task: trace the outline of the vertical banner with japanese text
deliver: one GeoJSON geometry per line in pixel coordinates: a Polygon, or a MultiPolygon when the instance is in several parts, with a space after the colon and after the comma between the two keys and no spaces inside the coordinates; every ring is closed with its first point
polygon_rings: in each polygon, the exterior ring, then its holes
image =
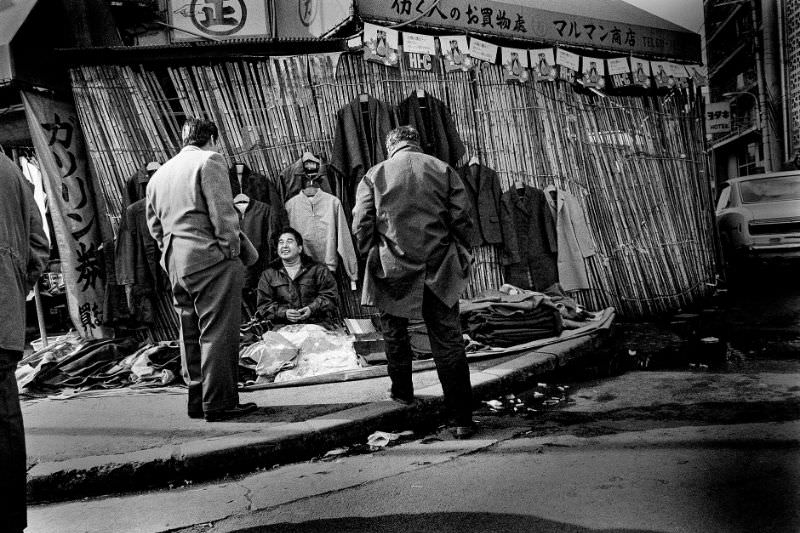
{"type": "Polygon", "coordinates": [[[61,268],[67,291],[67,300],[70,316],[79,333],[85,338],[101,338],[109,336],[103,325],[104,285],[104,264],[101,250],[102,240],[93,187],[91,183],[85,146],[74,105],[28,92],[22,92],[26,115],[34,147],[40,162],[43,180],[61,261],[61,268]]]}

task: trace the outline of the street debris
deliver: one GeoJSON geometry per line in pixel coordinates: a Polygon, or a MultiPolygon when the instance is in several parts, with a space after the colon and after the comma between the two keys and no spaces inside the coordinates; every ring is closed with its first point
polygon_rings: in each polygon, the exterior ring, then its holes
{"type": "Polygon", "coordinates": [[[552,408],[570,401],[568,397],[569,385],[553,385],[539,382],[534,390],[528,391],[521,397],[511,394],[506,394],[500,397],[488,400],[482,402],[490,412],[502,414],[520,414],[534,416],[542,409],[552,408]]]}

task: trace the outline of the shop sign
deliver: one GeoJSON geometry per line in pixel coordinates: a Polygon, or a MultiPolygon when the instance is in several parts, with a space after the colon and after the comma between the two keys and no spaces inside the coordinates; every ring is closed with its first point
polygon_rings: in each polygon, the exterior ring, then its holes
{"type": "Polygon", "coordinates": [[[65,282],[68,308],[72,322],[84,338],[108,337],[104,322],[104,300],[105,278],[101,231],[83,138],[74,105],[23,91],[22,96],[32,140],[41,165],[41,170],[61,261],[61,269],[65,282]]]}
{"type": "Polygon", "coordinates": [[[730,102],[725,101],[706,104],[705,108],[706,118],[706,130],[708,134],[722,133],[731,131],[731,121],[730,102]]]}
{"type": "Polygon", "coordinates": [[[438,72],[438,61],[436,57],[436,45],[434,36],[403,32],[403,52],[406,67],[412,70],[420,70],[430,72],[438,72]]]}
{"type": "MultiPolygon", "coordinates": [[[[358,1],[358,10],[361,17],[370,20],[405,22],[413,20],[419,25],[441,29],[455,29],[462,32],[495,35],[506,38],[520,39],[572,46],[588,47],[634,54],[654,55],[696,61],[700,60],[700,36],[695,33],[656,28],[622,21],[615,21],[557,12],[526,5],[487,0],[372,0],[358,1]]],[[[552,3],[557,10],[558,3],[552,3]]]]}
{"type": "Polygon", "coordinates": [[[205,36],[216,40],[235,39],[249,37],[269,37],[268,15],[265,0],[168,0],[169,11],[171,16],[171,24],[178,29],[173,30],[173,41],[183,41],[202,40],[205,36]]]}

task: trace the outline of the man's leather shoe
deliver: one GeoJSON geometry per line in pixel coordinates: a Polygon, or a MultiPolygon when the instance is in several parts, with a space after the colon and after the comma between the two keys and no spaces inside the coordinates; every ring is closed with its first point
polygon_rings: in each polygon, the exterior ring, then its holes
{"type": "Polygon", "coordinates": [[[258,409],[256,403],[245,403],[243,404],[239,404],[233,407],[226,409],[207,412],[205,413],[204,417],[207,422],[212,422],[223,421],[239,417],[253,412],[258,409]]]}
{"type": "Polygon", "coordinates": [[[198,411],[188,411],[188,414],[189,418],[194,419],[200,419],[204,418],[204,414],[202,410],[198,411]]]}

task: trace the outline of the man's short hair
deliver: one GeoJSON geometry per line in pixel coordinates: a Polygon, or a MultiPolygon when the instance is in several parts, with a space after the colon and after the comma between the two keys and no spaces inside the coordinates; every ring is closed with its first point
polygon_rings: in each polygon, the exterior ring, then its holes
{"type": "Polygon", "coordinates": [[[391,151],[395,145],[402,141],[407,141],[418,146],[420,143],[420,136],[418,131],[414,127],[406,125],[407,126],[401,126],[389,132],[386,139],[386,145],[387,151],[391,151]]]}
{"type": "Polygon", "coordinates": [[[279,239],[283,234],[290,234],[294,237],[296,242],[299,246],[303,246],[303,238],[300,232],[295,229],[288,226],[281,229],[278,235],[279,239]]]}
{"type": "Polygon", "coordinates": [[[201,118],[189,117],[184,124],[181,133],[183,146],[193,145],[199,147],[205,146],[212,138],[218,139],[218,128],[214,122],[201,118]]]}

